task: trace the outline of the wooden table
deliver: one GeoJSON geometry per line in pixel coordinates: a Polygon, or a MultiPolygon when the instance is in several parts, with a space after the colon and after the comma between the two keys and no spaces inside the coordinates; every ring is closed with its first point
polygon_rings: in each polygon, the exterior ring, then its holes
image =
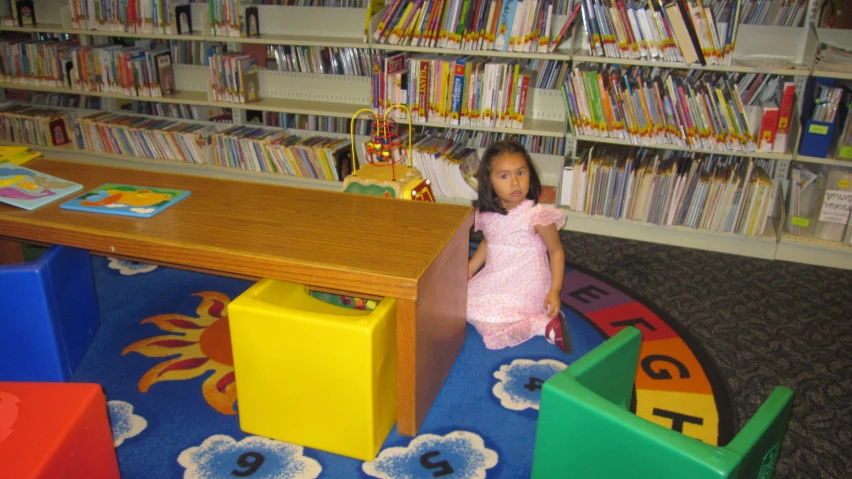
{"type": "Polygon", "coordinates": [[[39,159],[24,166],[84,185],[83,192],[108,182],[190,190],[192,195],[151,218],[144,219],[61,210],[59,200],[30,212],[0,203],[0,264],[22,261],[20,241],[68,245],[98,253],[143,260],[153,263],[244,278],[268,278],[397,299],[398,407],[398,433],[415,436],[464,343],[469,232],[473,220],[472,207],[392,200],[298,188],[39,159]]]}

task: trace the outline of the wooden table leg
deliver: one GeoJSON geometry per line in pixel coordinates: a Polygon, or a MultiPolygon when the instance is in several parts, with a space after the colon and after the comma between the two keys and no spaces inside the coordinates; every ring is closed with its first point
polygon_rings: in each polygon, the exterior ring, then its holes
{"type": "Polygon", "coordinates": [[[22,243],[18,241],[0,238],[0,264],[18,264],[24,262],[23,247],[22,243]]]}
{"type": "Polygon", "coordinates": [[[397,391],[397,430],[399,434],[412,437],[416,435],[463,345],[465,339],[467,290],[467,262],[469,255],[469,231],[472,215],[457,232],[418,282],[418,301],[397,299],[397,366],[398,370],[397,391]]]}

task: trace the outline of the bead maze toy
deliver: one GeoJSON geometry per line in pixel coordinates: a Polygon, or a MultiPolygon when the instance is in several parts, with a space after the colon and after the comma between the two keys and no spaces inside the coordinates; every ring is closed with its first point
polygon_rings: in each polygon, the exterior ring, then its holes
{"type": "Polygon", "coordinates": [[[382,114],[368,108],[361,109],[353,115],[350,128],[353,169],[353,173],[344,178],[343,192],[410,200],[434,202],[434,196],[429,180],[423,178],[422,174],[412,165],[411,120],[411,113],[405,105],[397,104],[390,107],[382,114]],[[372,114],[373,124],[370,137],[365,146],[365,164],[357,169],[354,132],[354,124],[359,115],[366,112],[372,114]],[[388,116],[393,109],[405,110],[408,120],[409,134],[406,148],[398,132],[396,122],[388,116]]]}

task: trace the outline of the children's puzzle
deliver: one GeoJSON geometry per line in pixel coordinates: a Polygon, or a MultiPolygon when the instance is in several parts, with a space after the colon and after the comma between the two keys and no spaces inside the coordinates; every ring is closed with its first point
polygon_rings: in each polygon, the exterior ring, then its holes
{"type": "Polygon", "coordinates": [[[0,163],[0,202],[4,202],[24,209],[31,210],[50,202],[82,189],[82,185],[23,167],[10,162],[0,163]]]}
{"type": "Polygon", "coordinates": [[[24,146],[0,146],[0,163],[4,163],[9,162],[17,165],[21,165],[29,160],[41,157],[41,153],[29,151],[28,147],[24,146]]]}
{"type": "Polygon", "coordinates": [[[83,194],[62,204],[60,208],[100,213],[139,217],[151,217],[181,200],[191,193],[185,190],[145,187],[108,183],[83,194]]]}

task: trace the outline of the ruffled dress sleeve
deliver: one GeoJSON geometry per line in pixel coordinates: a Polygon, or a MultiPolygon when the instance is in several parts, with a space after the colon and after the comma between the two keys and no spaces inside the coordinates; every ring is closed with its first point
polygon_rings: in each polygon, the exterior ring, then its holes
{"type": "Polygon", "coordinates": [[[566,217],[565,213],[550,205],[545,205],[539,204],[533,207],[530,218],[530,227],[541,225],[555,224],[557,230],[562,228],[566,221],[566,217]]]}
{"type": "Polygon", "coordinates": [[[485,219],[482,213],[476,208],[474,218],[474,231],[483,231],[485,223],[485,219]]]}

